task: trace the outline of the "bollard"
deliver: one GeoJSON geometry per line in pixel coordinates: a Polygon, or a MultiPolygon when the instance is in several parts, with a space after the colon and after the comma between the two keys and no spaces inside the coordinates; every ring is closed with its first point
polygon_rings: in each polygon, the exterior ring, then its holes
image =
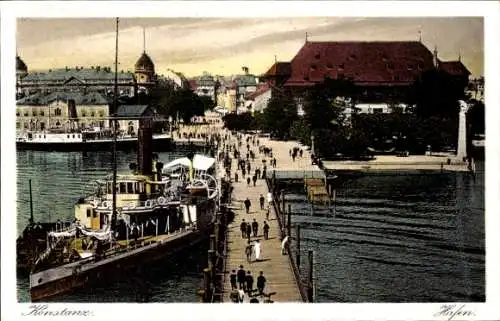
{"type": "Polygon", "coordinates": [[[216,239],[215,235],[211,234],[210,237],[210,250],[216,250],[216,239]]]}
{"type": "Polygon", "coordinates": [[[291,206],[292,205],[288,204],[288,213],[287,226],[288,234],[291,238],[291,206]]]}
{"type": "Polygon", "coordinates": [[[298,223],[296,226],[296,262],[298,270],[300,271],[300,226],[298,223]]]}
{"type": "Polygon", "coordinates": [[[309,250],[308,253],[309,268],[308,271],[308,287],[307,291],[308,295],[308,302],[314,302],[314,293],[313,274],[313,250],[309,250]]]}

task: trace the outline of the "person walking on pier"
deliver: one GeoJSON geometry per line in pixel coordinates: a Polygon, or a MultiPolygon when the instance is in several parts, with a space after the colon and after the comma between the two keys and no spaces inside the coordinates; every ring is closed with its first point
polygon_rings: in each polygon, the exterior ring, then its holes
{"type": "Polygon", "coordinates": [[[257,224],[256,219],[254,219],[251,225],[252,225],[252,228],[254,237],[257,237],[258,235],[258,222],[257,224]]]}
{"type": "Polygon", "coordinates": [[[246,209],[246,213],[249,214],[249,211],[251,206],[251,202],[248,197],[247,197],[245,201],[244,202],[245,207],[246,209]]]}
{"type": "Polygon", "coordinates": [[[272,193],[270,191],[269,193],[268,191],[267,196],[268,205],[271,206],[273,199],[272,193]]]}
{"type": "Polygon", "coordinates": [[[238,174],[239,173],[235,172],[235,181],[237,184],[238,180],[238,174]]]}
{"type": "Polygon", "coordinates": [[[270,227],[266,221],[264,221],[263,229],[264,239],[267,240],[268,240],[269,236],[269,231],[270,227]]]}
{"type": "Polygon", "coordinates": [[[249,224],[247,224],[246,229],[247,227],[246,231],[246,235],[249,242],[250,241],[251,235],[251,225],[249,224]]]}
{"type": "Polygon", "coordinates": [[[251,261],[251,259],[253,248],[252,243],[251,245],[250,240],[248,240],[247,245],[245,248],[245,252],[247,259],[247,260],[250,264],[251,261]]]}
{"type": "Polygon", "coordinates": [[[243,218],[241,225],[240,224],[240,229],[242,234],[242,238],[245,238],[246,236],[247,224],[243,218]]]}
{"type": "Polygon", "coordinates": [[[230,275],[230,279],[231,287],[233,291],[237,289],[237,277],[236,270],[232,270],[231,274],[230,275]]]}
{"type": "Polygon", "coordinates": [[[257,177],[255,174],[252,178],[254,188],[256,185],[257,177]]]}
{"type": "Polygon", "coordinates": [[[251,276],[251,271],[247,271],[246,280],[247,292],[249,296],[251,296],[253,291],[253,286],[254,280],[252,274],[251,276]]]}
{"type": "Polygon", "coordinates": [[[244,269],[243,265],[240,265],[240,267],[237,273],[237,278],[238,284],[240,289],[245,290],[246,273],[244,269]]]}
{"type": "Polygon", "coordinates": [[[251,180],[250,176],[249,175],[247,178],[247,185],[249,188],[251,180]]]}
{"type": "Polygon", "coordinates": [[[275,169],[277,165],[277,161],[275,157],[273,159],[273,166],[275,169]]]}
{"type": "Polygon", "coordinates": [[[282,241],[281,247],[281,251],[282,255],[286,255],[287,253],[287,251],[289,236],[287,235],[286,234],[282,241]]]}
{"type": "Polygon", "coordinates": [[[257,279],[257,286],[259,293],[259,295],[263,295],[266,282],[266,279],[263,275],[263,271],[260,271],[260,274],[258,278],[257,279]]]}
{"type": "Polygon", "coordinates": [[[254,245],[253,247],[255,255],[255,259],[257,262],[260,261],[261,256],[262,252],[261,245],[259,241],[260,240],[256,240],[254,245]]]}
{"type": "Polygon", "coordinates": [[[263,195],[261,193],[260,195],[260,199],[259,197],[260,205],[260,209],[263,210],[264,210],[264,204],[265,200],[263,195]]]}

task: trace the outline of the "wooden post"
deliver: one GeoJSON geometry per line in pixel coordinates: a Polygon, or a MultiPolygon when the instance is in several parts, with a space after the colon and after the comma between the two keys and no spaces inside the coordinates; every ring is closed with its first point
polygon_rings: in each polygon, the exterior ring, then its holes
{"type": "Polygon", "coordinates": [[[297,224],[296,227],[296,261],[297,267],[299,270],[300,271],[300,234],[300,224],[297,224]]]}
{"type": "Polygon", "coordinates": [[[313,250],[309,250],[308,253],[309,268],[308,271],[308,287],[307,291],[308,295],[308,302],[314,302],[314,293],[313,274],[313,250]]]}
{"type": "Polygon", "coordinates": [[[217,256],[216,255],[216,251],[214,250],[209,250],[208,253],[208,264],[211,274],[211,280],[214,280],[215,278],[215,272],[216,268],[215,265],[217,256]]]}
{"type": "Polygon", "coordinates": [[[280,194],[282,199],[282,206],[281,210],[283,214],[284,213],[286,209],[285,204],[286,200],[285,202],[285,194],[284,190],[281,190],[280,194]]]}
{"type": "Polygon", "coordinates": [[[210,250],[216,250],[216,239],[215,235],[211,234],[210,237],[210,250]]]}
{"type": "MultiPolygon", "coordinates": [[[[214,225],[214,228],[215,242],[217,248],[219,241],[219,234],[220,224],[217,220],[214,225]]],[[[214,249],[215,251],[215,248],[214,249]]]]}
{"type": "Polygon", "coordinates": [[[33,180],[29,179],[29,190],[30,200],[29,198],[30,204],[30,221],[29,219],[30,224],[34,223],[33,205],[32,196],[32,187],[31,183],[32,181],[33,180]]]}
{"type": "Polygon", "coordinates": [[[333,193],[333,212],[335,216],[336,214],[336,191],[334,188],[333,193]]]}
{"type": "Polygon", "coordinates": [[[211,272],[209,268],[205,268],[203,271],[204,275],[203,284],[203,302],[208,302],[209,298],[210,290],[210,274],[211,272]]]}
{"type": "Polygon", "coordinates": [[[291,206],[292,205],[288,204],[288,211],[287,228],[289,237],[291,237],[291,206]]]}

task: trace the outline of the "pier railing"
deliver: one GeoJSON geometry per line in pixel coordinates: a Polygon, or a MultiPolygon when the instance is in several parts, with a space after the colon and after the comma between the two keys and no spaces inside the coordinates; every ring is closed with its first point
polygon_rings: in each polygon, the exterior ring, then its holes
{"type": "Polygon", "coordinates": [[[273,170],[266,173],[266,177],[271,180],[274,176],[277,179],[300,179],[313,178],[322,179],[325,177],[325,173],[321,170],[273,170]]]}
{"type": "MultiPolygon", "coordinates": [[[[275,210],[277,220],[280,230],[280,238],[283,239],[287,233],[291,240],[290,230],[288,233],[284,232],[292,226],[285,226],[285,214],[284,203],[283,199],[284,195],[280,195],[281,193],[277,188],[276,181],[276,177],[272,178],[267,177],[266,181],[268,189],[273,195],[273,206],[275,210]],[[284,204],[280,206],[281,202],[284,204]]],[[[310,282],[308,282],[302,279],[299,267],[296,261],[290,248],[290,243],[288,241],[286,250],[289,258],[289,262],[291,266],[294,276],[298,286],[301,297],[303,302],[312,302],[311,298],[309,297],[308,292],[311,286],[310,282]]],[[[288,222],[289,225],[292,222],[288,222]]]]}

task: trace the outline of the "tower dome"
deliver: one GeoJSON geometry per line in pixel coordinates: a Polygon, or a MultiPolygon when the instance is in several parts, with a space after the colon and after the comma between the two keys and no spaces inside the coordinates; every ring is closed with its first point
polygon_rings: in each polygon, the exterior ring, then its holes
{"type": "Polygon", "coordinates": [[[16,56],[16,72],[19,73],[27,73],[28,71],[28,70],[27,66],[19,56],[16,56]]]}
{"type": "Polygon", "coordinates": [[[150,57],[144,52],[143,53],[137,61],[135,65],[135,71],[138,72],[149,72],[154,73],[154,64],[150,57]]]}

